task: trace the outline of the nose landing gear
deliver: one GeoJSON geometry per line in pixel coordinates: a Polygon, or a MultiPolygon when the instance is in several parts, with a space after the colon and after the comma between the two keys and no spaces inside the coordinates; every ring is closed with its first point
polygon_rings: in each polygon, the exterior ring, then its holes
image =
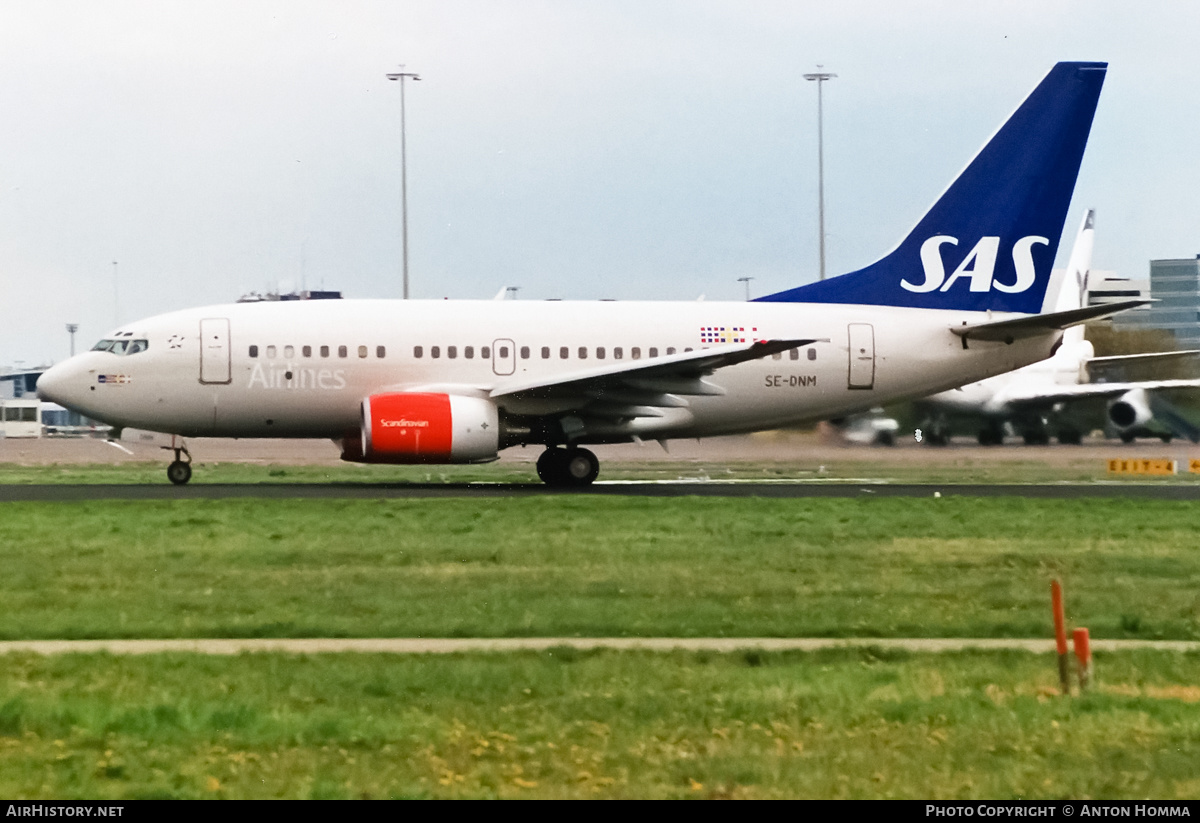
{"type": "Polygon", "coordinates": [[[171,447],[163,446],[162,448],[173,451],[176,459],[167,467],[167,478],[175,485],[184,485],[191,479],[192,471],[190,464],[192,459],[185,443],[178,442],[173,438],[171,447]]]}

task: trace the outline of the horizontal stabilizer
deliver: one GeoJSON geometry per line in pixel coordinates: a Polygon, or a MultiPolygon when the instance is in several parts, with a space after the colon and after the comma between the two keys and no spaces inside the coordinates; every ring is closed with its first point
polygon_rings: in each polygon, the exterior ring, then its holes
{"type": "Polygon", "coordinates": [[[1093,320],[1108,317],[1127,310],[1148,304],[1150,300],[1132,300],[1059,312],[1032,315],[988,323],[964,325],[950,328],[953,333],[965,339],[976,340],[1011,342],[1015,340],[1042,335],[1049,331],[1057,329],[1061,330],[1093,320]]]}

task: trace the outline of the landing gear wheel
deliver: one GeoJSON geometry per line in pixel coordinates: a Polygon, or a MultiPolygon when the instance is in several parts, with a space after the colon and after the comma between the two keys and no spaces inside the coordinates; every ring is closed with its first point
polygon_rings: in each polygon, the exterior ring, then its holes
{"type": "Polygon", "coordinates": [[[1082,442],[1082,433],[1075,429],[1064,429],[1058,433],[1057,438],[1059,443],[1065,445],[1080,445],[1082,442]]]}
{"type": "Polygon", "coordinates": [[[563,451],[556,448],[548,448],[538,458],[536,465],[537,475],[546,485],[558,485],[558,477],[562,474],[561,468],[563,451]]]}
{"type": "Polygon", "coordinates": [[[590,485],[598,476],[599,462],[593,453],[588,450],[574,447],[565,449],[550,447],[537,460],[537,472],[540,479],[550,487],[580,487],[590,485]]]}
{"type": "Polygon", "coordinates": [[[566,451],[563,466],[563,475],[566,485],[579,487],[590,485],[597,478],[599,471],[599,462],[595,455],[587,449],[579,448],[571,448],[566,451]]]}
{"type": "Polygon", "coordinates": [[[181,460],[176,460],[169,465],[167,469],[167,475],[170,481],[176,485],[183,485],[189,482],[192,472],[190,464],[181,460]]]}

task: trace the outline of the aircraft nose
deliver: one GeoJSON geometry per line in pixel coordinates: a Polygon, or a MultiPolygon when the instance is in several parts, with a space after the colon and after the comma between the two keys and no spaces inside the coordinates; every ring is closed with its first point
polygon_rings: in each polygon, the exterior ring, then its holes
{"type": "Polygon", "coordinates": [[[38,378],[37,387],[37,393],[40,399],[56,403],[65,407],[71,407],[81,388],[80,380],[76,379],[78,370],[77,365],[72,359],[52,367],[46,371],[38,378]]]}

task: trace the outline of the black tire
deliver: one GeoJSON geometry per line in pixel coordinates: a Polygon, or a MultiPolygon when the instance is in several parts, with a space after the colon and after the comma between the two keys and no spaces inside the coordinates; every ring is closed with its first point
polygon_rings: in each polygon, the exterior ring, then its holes
{"type": "Polygon", "coordinates": [[[192,475],[192,471],[189,463],[177,460],[171,463],[167,469],[167,475],[169,480],[176,485],[186,485],[190,480],[192,475]]]}
{"type": "Polygon", "coordinates": [[[565,485],[577,487],[591,485],[599,474],[599,461],[591,451],[581,448],[569,448],[564,453],[562,465],[562,477],[565,485]]]}
{"type": "Polygon", "coordinates": [[[536,466],[538,476],[546,485],[559,485],[563,470],[563,450],[551,447],[546,449],[539,457],[536,466]]]}
{"type": "Polygon", "coordinates": [[[1059,443],[1065,445],[1080,445],[1082,442],[1082,433],[1074,429],[1069,429],[1058,432],[1057,438],[1059,443]]]}
{"type": "Polygon", "coordinates": [[[1119,436],[1123,443],[1129,444],[1134,442],[1136,438],[1134,434],[1127,432],[1122,432],[1119,436]]]}

